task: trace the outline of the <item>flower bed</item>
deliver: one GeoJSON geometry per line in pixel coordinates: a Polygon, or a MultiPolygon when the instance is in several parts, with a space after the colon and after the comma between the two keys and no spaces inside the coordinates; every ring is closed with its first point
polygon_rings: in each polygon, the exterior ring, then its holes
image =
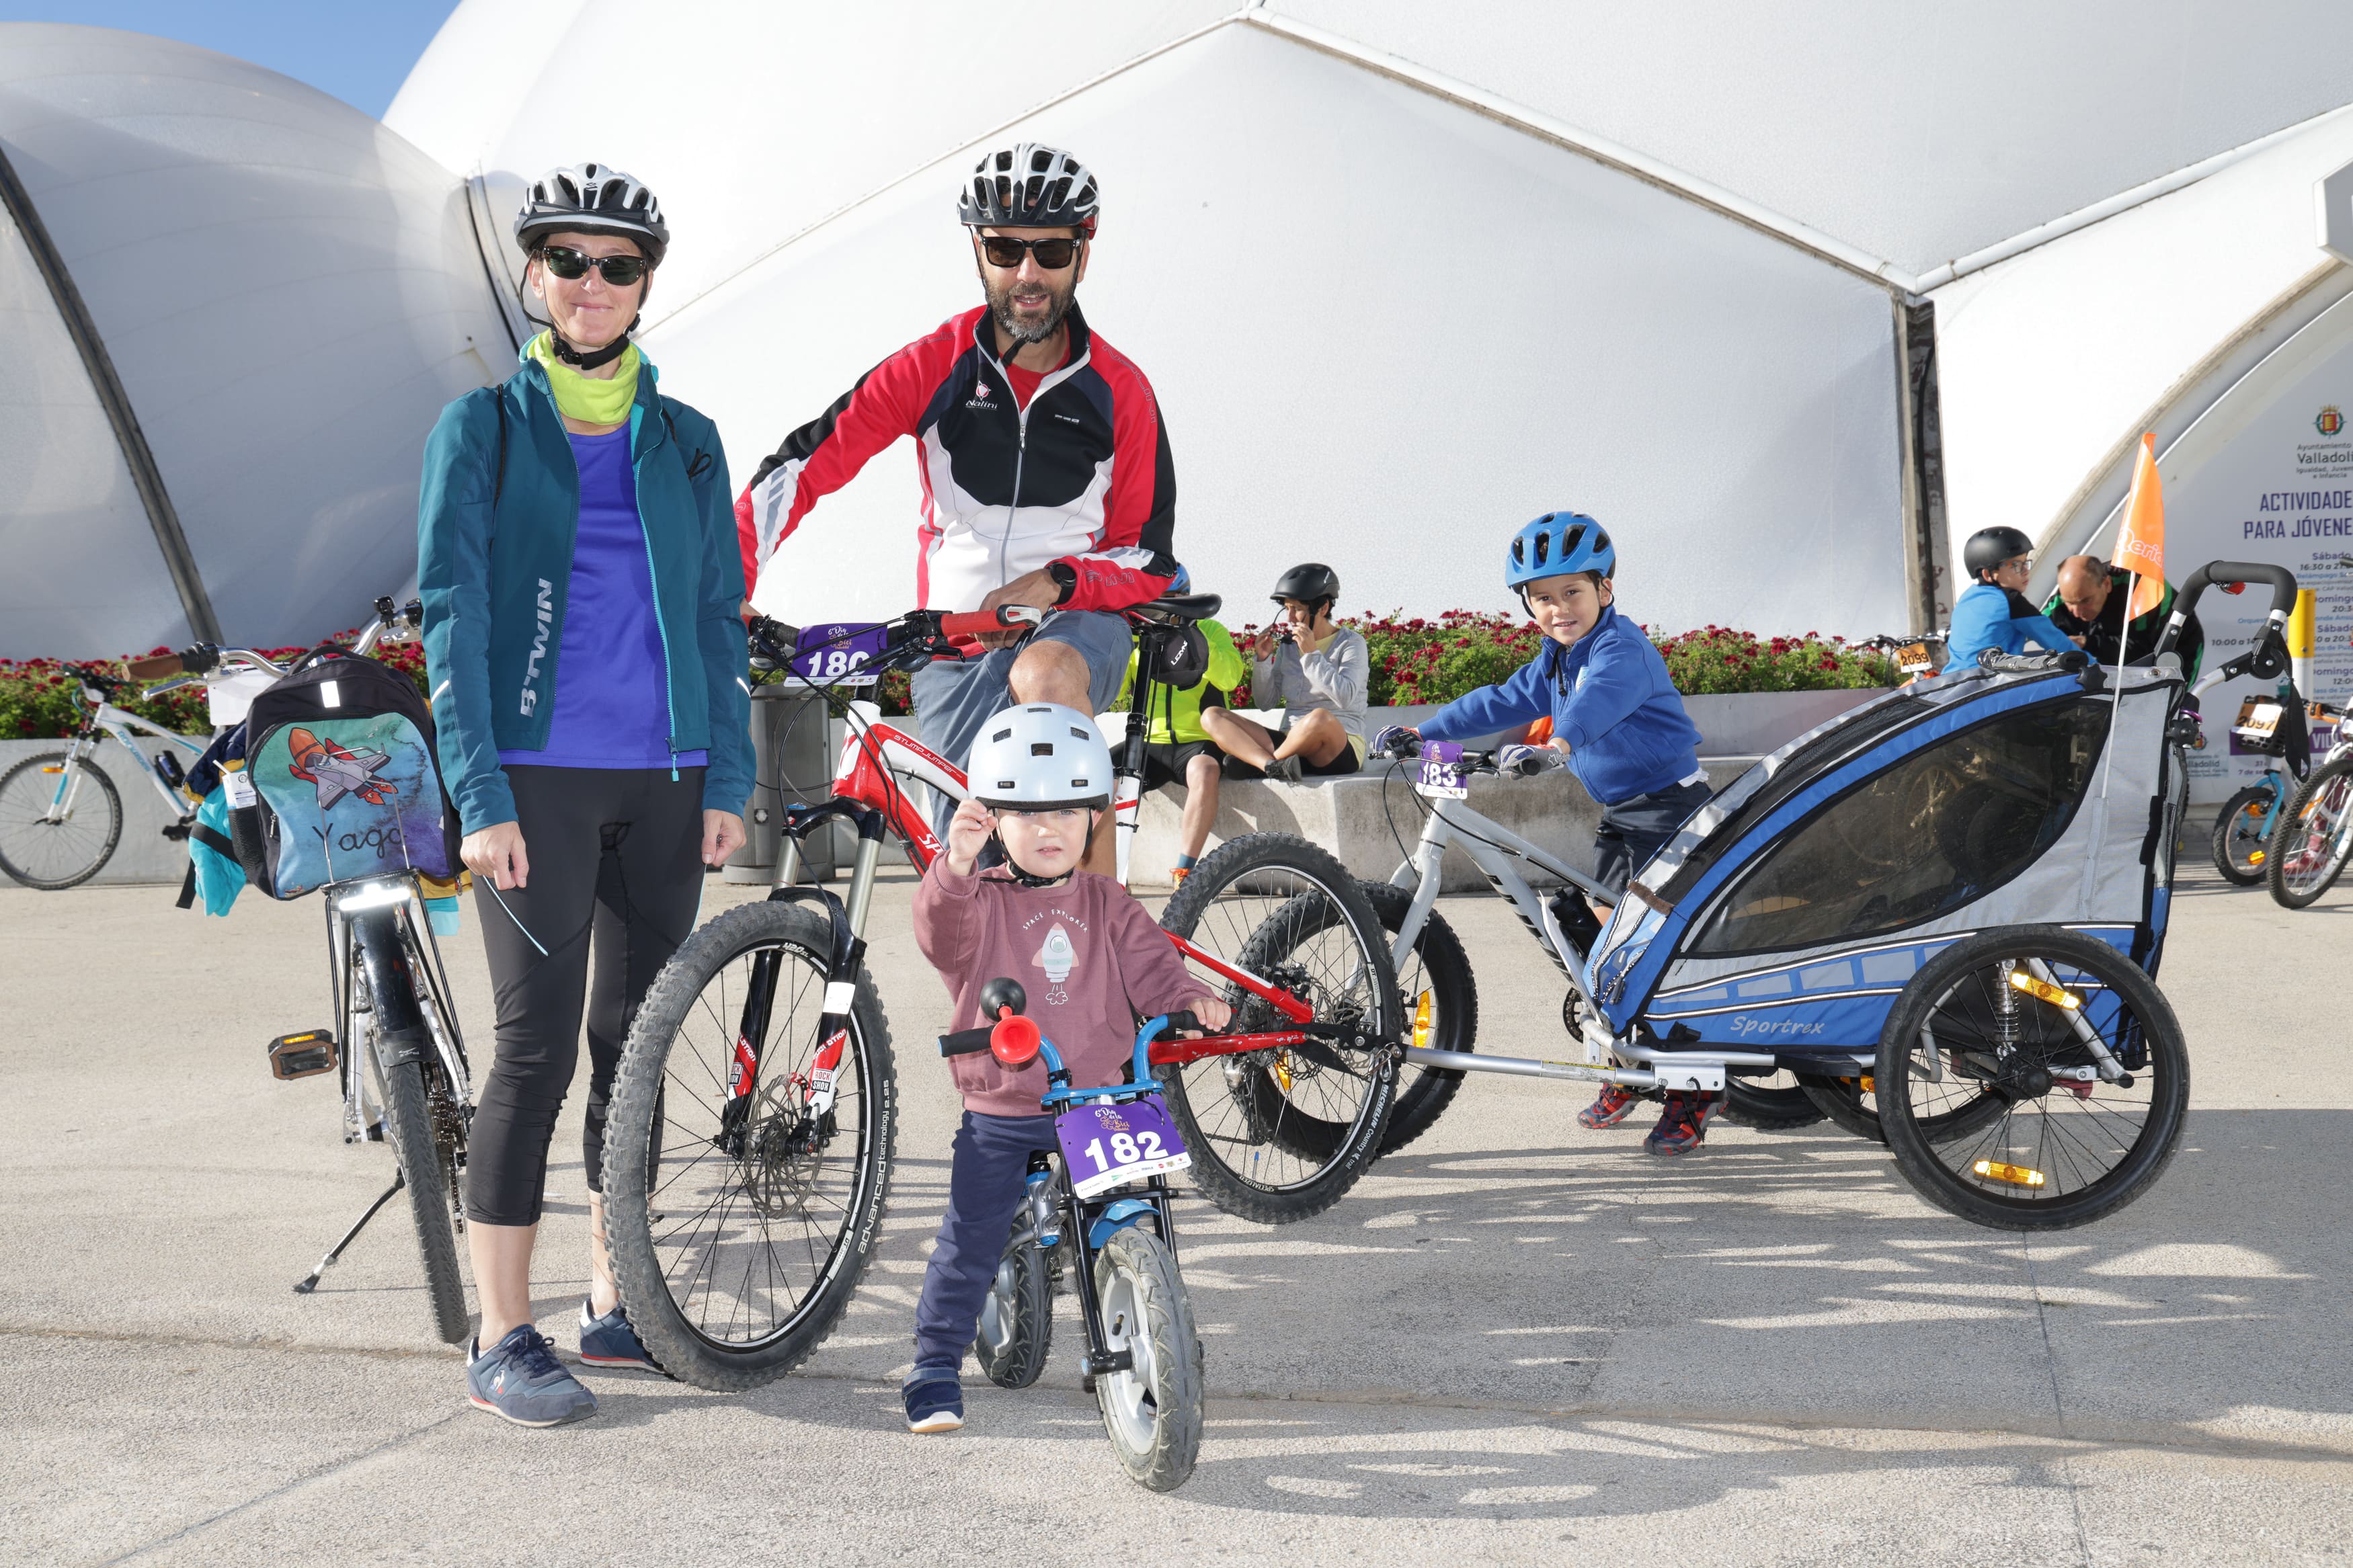
{"type": "MultiPolygon", "coordinates": [[[[18,660],[0,659],[0,739],[28,740],[64,738],[76,732],[86,713],[78,698],[81,682],[70,670],[73,664],[121,672],[124,660],[142,655],[128,655],[116,658],[69,661],[43,658],[18,660]]],[[[116,707],[183,735],[203,735],[212,729],[204,686],[192,685],[150,699],[132,688],[117,693],[116,707]]],[[[407,643],[385,646],[375,657],[410,677],[421,693],[427,692],[425,661],[421,645],[407,643]]],[[[310,650],[301,646],[256,651],[281,664],[310,650]]],[[[356,640],[356,628],[327,640],[346,643],[356,640]]],[[[173,651],[158,647],[151,655],[173,651]]]]}
{"type": "MultiPolygon", "coordinates": [[[[1481,686],[1500,682],[1539,653],[1544,640],[1532,621],[1506,614],[1456,610],[1430,618],[1374,614],[1336,617],[1337,624],[1356,629],[1366,637],[1371,667],[1369,707],[1409,706],[1448,702],[1481,686]]],[[[1904,678],[1885,655],[1847,647],[1842,638],[1816,636],[1764,638],[1728,628],[1711,626],[1654,640],[1680,692],[1692,695],[1893,687],[1904,678]]],[[[1252,623],[1234,630],[1238,644],[1246,643],[1263,628],[1252,623]]],[[[1247,683],[1233,695],[1236,706],[1252,706],[1247,683]]]]}
{"type": "MultiPolygon", "coordinates": [[[[1455,610],[1430,618],[1366,613],[1338,619],[1366,637],[1372,668],[1368,707],[1440,704],[1506,678],[1539,652],[1543,639],[1532,622],[1506,614],[1455,610]]],[[[1852,648],[1837,637],[1760,637],[1727,628],[1712,626],[1654,639],[1680,692],[1696,695],[1893,687],[1903,679],[1890,658],[1852,648]]],[[[53,738],[70,734],[79,720],[75,680],[57,659],[0,660],[0,738],[53,738]]],[[[149,701],[126,692],[123,708],[182,733],[202,733],[209,728],[202,687],[189,687],[149,701]]],[[[377,656],[427,689],[422,647],[413,643],[386,646],[377,656]]],[[[881,681],[876,696],[886,714],[908,713],[908,677],[894,671],[881,681]]],[[[1254,623],[1232,628],[1238,644],[1246,644],[1264,628],[1254,623]]],[[[1236,707],[1253,707],[1247,681],[1229,697],[1236,707]]],[[[300,647],[263,651],[280,661],[307,651],[300,647]]],[[[119,659],[87,662],[120,668],[119,659]]]]}

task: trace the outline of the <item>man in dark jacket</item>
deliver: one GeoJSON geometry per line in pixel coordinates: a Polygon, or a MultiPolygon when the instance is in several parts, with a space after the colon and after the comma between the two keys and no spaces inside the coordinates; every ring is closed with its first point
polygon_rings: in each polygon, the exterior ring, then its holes
{"type": "MultiPolygon", "coordinates": [[[[2057,573],[2056,589],[2043,610],[2050,620],[2102,664],[2119,664],[2119,637],[2123,638],[2122,664],[2147,665],[2174,607],[2175,593],[2168,582],[2156,607],[2125,625],[2130,596],[2130,574],[2086,554],[2063,560],[2057,573]]],[[[2194,613],[2188,617],[2175,646],[2185,674],[2193,679],[2199,672],[2203,643],[2202,629],[2194,613]]]]}

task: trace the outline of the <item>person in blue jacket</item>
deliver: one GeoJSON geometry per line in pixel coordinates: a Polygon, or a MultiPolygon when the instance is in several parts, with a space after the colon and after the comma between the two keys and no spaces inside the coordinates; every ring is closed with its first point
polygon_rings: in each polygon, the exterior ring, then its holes
{"type": "Polygon", "coordinates": [[[470,1126],[464,1199],[481,1324],[468,1371],[470,1402],[518,1425],[551,1426],[595,1414],[596,1402],[533,1324],[531,1265],[554,1125],[574,1077],[585,1012],[591,1066],[583,1142],[590,1226],[589,1297],[580,1310],[580,1356],[588,1364],[656,1370],[621,1310],[605,1240],[600,1171],[606,1110],[629,1022],[648,987],[695,922],[704,876],[744,841],[742,814],[753,784],[742,565],[724,454],[711,421],[656,388],[656,370],[628,340],[670,236],[654,194],[624,173],[594,163],[553,170],[534,183],[514,225],[531,289],[553,325],[525,345],[522,368],[502,384],[471,392],[448,405],[427,443],[420,493],[419,574],[430,689],[443,780],[459,813],[495,996],[496,1049],[470,1126]]]}
{"type": "MultiPolygon", "coordinates": [[[[1374,739],[1373,752],[1395,754],[1402,739],[1455,740],[1489,734],[1550,716],[1553,746],[1603,810],[1596,839],[1596,879],[1619,894],[1712,794],[1697,758],[1699,733],[1686,714],[1661,655],[1641,626],[1620,614],[1614,604],[1615,548],[1605,530],[1589,515],[1560,510],[1537,518],[1515,533],[1507,550],[1506,579],[1548,641],[1542,652],[1508,679],[1458,698],[1414,727],[1388,726],[1374,739]]],[[[1698,1147],[1723,1096],[1670,1094],[1661,1121],[1645,1142],[1651,1152],[1678,1155],[1698,1147]]],[[[1628,1115],[1638,1098],[1612,1085],[1578,1119],[1590,1129],[1615,1125],[1628,1115]]],[[[1554,908],[1569,910],[1566,927],[1587,944],[1599,932],[1596,917],[1573,900],[1563,899],[1554,908]]]]}
{"type": "Polygon", "coordinates": [[[2080,645],[2034,607],[2022,593],[2031,574],[2032,540],[2016,528],[1998,526],[1978,531],[1965,542],[1963,559],[1973,583],[1957,600],[1947,639],[1946,670],[1957,673],[1977,668],[1981,653],[1989,650],[2019,655],[2031,643],[2051,651],[2070,652],[2080,645]]]}

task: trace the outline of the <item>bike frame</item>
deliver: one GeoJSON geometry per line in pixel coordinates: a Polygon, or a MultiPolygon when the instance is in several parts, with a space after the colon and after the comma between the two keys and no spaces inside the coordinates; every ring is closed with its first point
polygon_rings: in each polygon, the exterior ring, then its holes
{"type": "Polygon", "coordinates": [[[163,740],[195,757],[201,757],[206,746],[112,705],[97,688],[84,685],[82,697],[94,707],[90,717],[69,744],[58,789],[42,820],[59,823],[70,817],[79,778],[79,766],[109,734],[142,761],[141,771],[176,818],[185,819],[194,814],[194,805],[185,795],[167,784],[135,742],[134,731],[142,731],[163,740]]]}
{"type": "MultiPolygon", "coordinates": [[[[839,921],[835,983],[840,989],[839,1008],[830,986],[820,1028],[839,1028],[848,1023],[850,982],[854,977],[884,831],[897,835],[916,871],[923,872],[943,848],[901,777],[917,780],[960,804],[970,794],[964,773],[897,728],[853,703],[848,710],[849,727],[833,782],[835,799],[817,805],[788,807],[770,898],[807,897],[816,890],[799,889],[800,837],[831,816],[849,816],[859,826],[860,846],[846,899],[818,894],[834,908],[839,921]]],[[[1331,1031],[1315,1026],[1313,1008],[1286,992],[1171,934],[1169,939],[1186,957],[1274,1007],[1301,1028],[1152,1043],[1152,1065],[1182,1065],[1211,1057],[1274,1048],[1314,1047],[1331,1031]]],[[[747,1010],[745,1039],[759,1040],[765,1031],[751,1032],[747,1010]]]]}
{"type": "Polygon", "coordinates": [[[1623,1088],[1711,1092],[1724,1089],[1727,1067],[1773,1068],[1776,1059],[1769,1055],[1716,1050],[1701,1053],[1662,1052],[1610,1033],[1583,975],[1584,959],[1520,871],[1525,864],[1606,903],[1623,897],[1472,809],[1464,799],[1434,797],[1413,856],[1391,876],[1391,886],[1414,889],[1414,896],[1395,940],[1390,960],[1400,972],[1430,918],[1440,890],[1441,863],[1447,848],[1459,848],[1473,861],[1495,892],[1511,902],[1533,938],[1567,976],[1582,1005],[1584,1061],[1507,1058],[1408,1046],[1402,1054],[1407,1063],[1448,1069],[1618,1084],[1623,1088]],[[1641,1064],[1630,1068],[1610,1067],[1612,1058],[1641,1064]]]}

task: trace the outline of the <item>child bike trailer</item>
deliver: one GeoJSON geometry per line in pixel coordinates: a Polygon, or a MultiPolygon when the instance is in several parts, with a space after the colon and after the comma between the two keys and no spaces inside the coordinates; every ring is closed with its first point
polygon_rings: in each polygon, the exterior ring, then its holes
{"type": "Polygon", "coordinates": [[[2175,669],[2084,668],[2082,655],[2001,659],[2004,673],[1970,672],[1912,684],[1841,716],[1765,759],[1698,813],[1645,871],[1597,945],[1584,977],[1626,1057],[1720,1055],[1732,1074],[1790,1071],[1840,1124],[1888,1142],[1906,1179],[1929,1200],[1974,1222],[2012,1229],[2056,1228],[2094,1220],[2144,1192],[2173,1154],[2187,1100],[2189,1063],[2177,1019],[2154,984],[2164,941],[2186,777],[2168,730],[2184,689],[2175,669]]]}

